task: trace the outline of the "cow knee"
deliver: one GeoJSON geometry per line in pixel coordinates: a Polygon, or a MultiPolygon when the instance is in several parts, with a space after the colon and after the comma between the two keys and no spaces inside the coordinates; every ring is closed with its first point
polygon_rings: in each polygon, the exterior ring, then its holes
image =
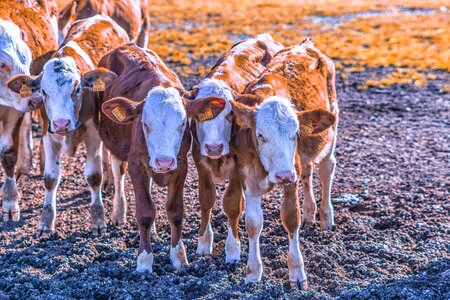
{"type": "Polygon", "coordinates": [[[54,189],[57,183],[57,178],[54,178],[49,175],[45,174],[47,175],[44,175],[44,185],[46,190],[50,190],[50,191],[54,189]]]}
{"type": "Polygon", "coordinates": [[[17,162],[17,158],[18,158],[16,149],[11,148],[6,150],[1,153],[1,159],[2,165],[6,172],[8,176],[13,177],[14,173],[14,169],[17,162]]]}
{"type": "Polygon", "coordinates": [[[249,238],[253,238],[257,237],[260,233],[262,229],[263,225],[263,220],[262,213],[256,212],[247,212],[246,210],[246,227],[247,233],[249,238]]]}
{"type": "Polygon", "coordinates": [[[96,188],[100,186],[102,181],[102,177],[101,173],[94,173],[88,176],[87,177],[87,181],[91,188],[96,188]]]}
{"type": "Polygon", "coordinates": [[[154,208],[150,208],[152,209],[147,209],[146,211],[142,211],[142,210],[138,213],[136,217],[138,225],[143,227],[146,228],[150,228],[152,225],[155,219],[156,215],[156,209],[154,208]]]}

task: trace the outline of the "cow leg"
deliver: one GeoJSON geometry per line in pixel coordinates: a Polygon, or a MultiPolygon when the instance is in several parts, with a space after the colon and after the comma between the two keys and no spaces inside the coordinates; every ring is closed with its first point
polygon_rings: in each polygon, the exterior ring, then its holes
{"type": "Polygon", "coordinates": [[[306,159],[301,159],[302,163],[302,173],[301,178],[302,186],[304,197],[303,207],[302,222],[301,227],[305,228],[311,225],[315,222],[315,216],[317,211],[317,207],[314,196],[313,192],[312,169],[313,171],[312,165],[312,161],[306,161],[306,159]]]}
{"type": "Polygon", "coordinates": [[[249,249],[245,282],[247,283],[259,281],[261,280],[262,272],[262,264],[260,252],[260,244],[259,239],[263,226],[263,214],[261,206],[261,196],[256,196],[250,189],[245,189],[244,194],[246,203],[245,208],[245,216],[246,228],[249,240],[249,249]]]}
{"type": "Polygon", "coordinates": [[[56,193],[58,185],[59,185],[61,176],[60,171],[60,163],[61,145],[58,141],[54,140],[52,134],[45,134],[43,137],[43,147],[45,154],[44,179],[45,192],[43,209],[42,211],[41,222],[38,228],[37,235],[45,234],[53,232],[55,230],[56,208],[56,193]]]}
{"type": "Polygon", "coordinates": [[[170,256],[173,267],[177,270],[180,270],[183,265],[188,265],[185,247],[181,239],[182,231],[182,224],[184,211],[183,194],[183,189],[187,171],[187,162],[184,162],[184,166],[178,167],[181,168],[172,179],[168,187],[168,199],[166,206],[167,214],[171,229],[171,243],[170,256]]]}
{"type": "Polygon", "coordinates": [[[318,173],[322,183],[322,201],[320,207],[320,223],[321,229],[331,230],[334,226],[334,217],[333,208],[331,200],[331,193],[332,181],[333,181],[336,163],[336,159],[334,153],[334,145],[333,148],[329,154],[321,161],[318,167],[318,173]]]}
{"type": "Polygon", "coordinates": [[[137,261],[137,266],[136,270],[140,272],[148,271],[152,272],[152,268],[154,257],[152,250],[150,238],[151,227],[155,220],[156,212],[156,208],[151,198],[149,191],[149,177],[145,171],[138,162],[130,162],[129,171],[134,190],[136,202],[136,218],[139,230],[140,237],[137,261]]]}
{"type": "Polygon", "coordinates": [[[16,171],[16,175],[17,179],[22,178],[28,179],[30,175],[30,171],[32,163],[32,152],[33,144],[31,126],[32,126],[31,117],[31,113],[25,113],[22,124],[20,129],[19,142],[18,158],[16,171]]]}
{"type": "Polygon", "coordinates": [[[198,165],[199,181],[199,198],[201,209],[201,224],[200,224],[198,241],[197,250],[197,254],[204,255],[212,255],[214,234],[211,225],[211,214],[213,206],[215,202],[216,192],[214,183],[208,171],[204,169],[201,165],[198,165]]]}
{"type": "Polygon", "coordinates": [[[231,263],[240,261],[240,254],[241,246],[239,238],[238,227],[239,218],[242,212],[242,187],[240,183],[237,170],[232,175],[228,186],[224,196],[223,202],[223,206],[224,210],[227,215],[228,219],[228,234],[225,247],[226,261],[227,263],[231,263]]]}
{"type": "Polygon", "coordinates": [[[105,191],[110,191],[110,189],[113,183],[115,187],[116,180],[116,177],[115,177],[113,168],[112,163],[113,158],[108,149],[103,144],[102,151],[102,158],[103,170],[103,174],[102,178],[103,178],[102,186],[105,191]]]}
{"type": "Polygon", "coordinates": [[[289,241],[288,266],[289,270],[289,276],[291,287],[296,288],[299,284],[301,289],[307,289],[307,284],[302,255],[300,251],[298,238],[300,222],[300,214],[299,201],[297,192],[298,188],[298,183],[284,186],[284,191],[285,197],[281,207],[281,215],[283,224],[288,233],[289,241]]]}
{"type": "Polygon", "coordinates": [[[126,223],[126,215],[127,209],[126,198],[124,192],[124,182],[126,170],[126,166],[127,166],[126,162],[121,161],[114,157],[112,157],[112,170],[114,177],[114,184],[115,190],[113,202],[112,224],[120,226],[126,223]]]}
{"type": "Polygon", "coordinates": [[[5,181],[2,190],[2,209],[3,221],[7,222],[10,218],[14,221],[20,221],[19,195],[15,175],[15,168],[18,156],[19,138],[19,133],[23,115],[17,111],[10,109],[5,113],[7,114],[2,121],[3,132],[0,138],[0,153],[1,161],[5,174],[5,181]]]}
{"type": "Polygon", "coordinates": [[[86,156],[85,177],[91,189],[91,205],[92,227],[92,231],[94,235],[106,233],[106,221],[101,193],[102,173],[102,145],[100,137],[97,130],[92,122],[92,124],[88,124],[87,129],[85,142],[86,146],[86,156]]]}

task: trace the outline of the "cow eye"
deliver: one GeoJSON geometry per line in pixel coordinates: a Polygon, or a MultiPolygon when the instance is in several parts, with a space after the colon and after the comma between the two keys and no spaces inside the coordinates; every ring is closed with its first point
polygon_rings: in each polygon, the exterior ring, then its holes
{"type": "Polygon", "coordinates": [[[42,88],[41,92],[44,98],[47,98],[47,94],[42,88]]]}
{"type": "Polygon", "coordinates": [[[258,134],[258,139],[259,143],[263,143],[267,142],[267,140],[262,134],[258,134]]]}
{"type": "Polygon", "coordinates": [[[145,123],[143,123],[143,127],[145,131],[147,134],[150,133],[151,130],[149,126],[145,123]]]}

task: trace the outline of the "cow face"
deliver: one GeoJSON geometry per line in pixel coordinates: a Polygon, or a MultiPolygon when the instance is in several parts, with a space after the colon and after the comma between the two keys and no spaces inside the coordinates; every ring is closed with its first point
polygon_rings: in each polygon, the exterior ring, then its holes
{"type": "Polygon", "coordinates": [[[109,118],[117,123],[124,124],[133,122],[135,118],[141,115],[140,121],[144,135],[149,156],[149,164],[153,171],[159,173],[165,173],[174,170],[178,167],[177,157],[179,152],[188,120],[185,105],[178,91],[174,88],[166,88],[159,86],[152,89],[148,94],[143,105],[136,107],[136,103],[128,99],[120,97],[109,100],[102,105],[102,110],[109,118]]]}
{"type": "Polygon", "coordinates": [[[292,106],[291,102],[284,98],[275,96],[267,99],[258,107],[249,107],[237,102],[232,101],[233,112],[236,114],[238,124],[245,128],[251,128],[254,140],[257,147],[260,160],[264,168],[268,173],[268,180],[277,184],[294,183],[297,179],[297,173],[295,167],[295,159],[297,143],[297,139],[299,135],[299,127],[302,123],[307,124],[312,124],[310,134],[318,134],[325,130],[334,123],[335,119],[334,115],[325,110],[316,110],[297,113],[292,106]]]}
{"type": "Polygon", "coordinates": [[[198,93],[194,102],[200,102],[195,107],[208,107],[200,103],[211,101],[211,97],[222,98],[224,102],[224,105],[220,104],[220,106],[212,106],[212,111],[206,110],[192,109],[190,112],[195,120],[196,124],[197,135],[200,143],[201,155],[216,159],[229,153],[229,142],[231,137],[232,123],[230,118],[231,108],[229,101],[233,99],[232,90],[222,81],[214,79],[205,79],[198,87],[198,93]],[[220,111],[217,109],[220,107],[220,111]]]}
{"type": "Polygon", "coordinates": [[[15,86],[15,90],[10,88],[10,83],[9,79],[19,74],[24,74],[29,75],[31,62],[32,59],[30,50],[23,40],[24,34],[15,24],[8,21],[0,20],[0,105],[3,105],[14,108],[19,111],[23,112],[27,112],[35,108],[42,100],[36,90],[25,89],[21,89],[21,86],[15,86]]]}

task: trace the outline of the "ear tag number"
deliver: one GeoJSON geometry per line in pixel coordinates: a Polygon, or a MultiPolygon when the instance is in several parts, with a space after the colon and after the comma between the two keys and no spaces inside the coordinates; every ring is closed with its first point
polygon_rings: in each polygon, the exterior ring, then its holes
{"type": "Polygon", "coordinates": [[[207,109],[198,115],[199,122],[200,121],[205,121],[213,118],[214,116],[212,111],[211,108],[207,108],[207,109]]]}
{"type": "Polygon", "coordinates": [[[314,129],[314,127],[312,125],[308,124],[301,124],[300,129],[301,134],[307,135],[311,135],[314,129]]]}
{"type": "Polygon", "coordinates": [[[121,107],[115,107],[111,112],[118,121],[121,122],[126,118],[126,112],[125,108],[121,107]]]}
{"type": "Polygon", "coordinates": [[[102,79],[98,78],[97,78],[93,85],[93,91],[96,92],[100,92],[105,91],[106,87],[105,84],[102,79]]]}
{"type": "Polygon", "coordinates": [[[29,87],[24,83],[23,82],[20,90],[20,92],[19,90],[20,95],[22,98],[31,97],[33,93],[32,94],[32,89],[29,87]]]}

